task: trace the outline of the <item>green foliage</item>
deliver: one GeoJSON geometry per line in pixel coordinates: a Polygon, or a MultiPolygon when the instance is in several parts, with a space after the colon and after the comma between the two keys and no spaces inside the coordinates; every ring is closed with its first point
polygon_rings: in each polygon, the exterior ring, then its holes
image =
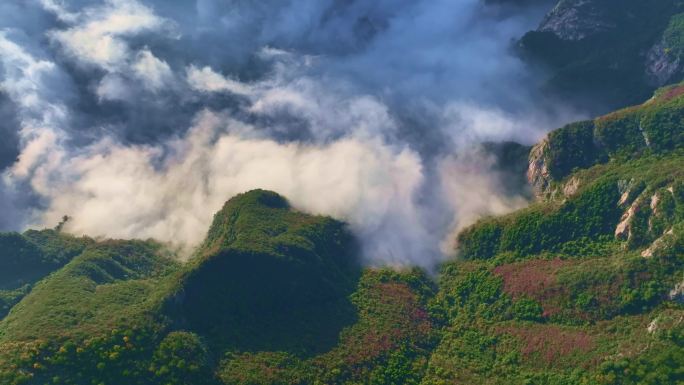
{"type": "Polygon", "coordinates": [[[369,385],[419,385],[421,381],[426,368],[427,360],[410,348],[403,347],[391,352],[384,365],[378,365],[370,374],[369,385]]]}
{"type": "Polygon", "coordinates": [[[209,352],[201,338],[192,332],[170,332],[161,342],[154,354],[150,368],[157,382],[167,385],[199,385],[215,383],[212,379],[212,364],[209,352]]]}
{"type": "Polygon", "coordinates": [[[23,234],[13,233],[0,233],[0,319],[7,315],[11,308],[29,293],[33,284],[50,273],[60,268],[83,251],[86,246],[93,241],[87,238],[77,238],[51,230],[44,230],[40,231],[30,230],[23,234]]]}
{"type": "Polygon", "coordinates": [[[306,215],[291,209],[285,199],[274,193],[260,190],[255,190],[237,196],[226,203],[223,209],[216,214],[206,240],[195,258],[187,264],[178,278],[177,293],[168,297],[163,312],[172,319],[186,319],[187,329],[205,336],[212,349],[251,351],[286,351],[305,356],[328,350],[337,342],[339,331],[354,321],[354,309],[348,298],[354,289],[360,273],[353,238],[343,223],[327,217],[306,215]]]}
{"type": "Polygon", "coordinates": [[[51,230],[44,230],[40,231],[30,230],[24,234],[12,233],[0,233],[0,289],[15,289],[27,284],[31,284],[64,265],[83,251],[86,246],[92,242],[89,238],[77,238],[51,230]]]}
{"type": "MultiPolygon", "coordinates": [[[[682,361],[678,319],[684,316],[681,306],[667,299],[671,289],[680,282],[684,261],[684,197],[682,156],[676,152],[644,156],[621,163],[614,160],[582,170],[568,169],[574,161],[590,164],[594,155],[559,151],[561,157],[575,160],[557,167],[582,181],[579,189],[571,197],[543,202],[504,217],[484,219],[458,236],[465,260],[450,261],[441,267],[438,284],[422,270],[359,269],[355,259],[356,245],[344,225],[329,218],[305,215],[292,210],[282,196],[258,190],[232,198],[216,216],[205,242],[187,264],[176,263],[155,242],[77,240],[51,232],[8,236],[8,244],[30,257],[71,262],[39,282],[0,324],[0,384],[138,385],[215,384],[293,385],[486,384],[662,384],[680,381],[682,361]],[[616,204],[627,186],[635,190],[630,199],[643,199],[643,208],[633,224],[633,247],[646,246],[662,235],[661,244],[648,259],[613,238],[614,229],[624,209],[616,204]],[[646,330],[653,320],[660,320],[656,332],[646,330]]],[[[580,140],[572,135],[555,141],[569,147],[588,144],[590,123],[575,126],[587,136],[580,140]]],[[[28,291],[27,286],[0,292],[0,300],[11,303],[28,291]]]]}
{"type": "Polygon", "coordinates": [[[30,290],[31,286],[27,284],[17,289],[9,290],[0,290],[0,319],[7,315],[11,308],[23,298],[30,290]]]}
{"type": "Polygon", "coordinates": [[[667,333],[658,343],[656,347],[632,359],[624,359],[605,363],[601,369],[601,374],[597,376],[599,384],[642,385],[664,385],[684,383],[684,329],[680,327],[667,333]]]}
{"type": "MultiPolygon", "coordinates": [[[[648,145],[650,150],[656,153],[665,153],[682,147],[684,143],[684,132],[681,128],[684,121],[684,99],[678,95],[671,100],[666,100],[646,105],[642,113],[639,123],[644,135],[648,140],[648,145]]],[[[680,93],[682,85],[662,92],[673,94],[680,93]]]]}
{"type": "Polygon", "coordinates": [[[109,384],[114,385],[124,383],[133,385],[154,384],[148,368],[150,355],[155,344],[157,332],[149,329],[127,330],[113,330],[100,336],[84,339],[54,340],[50,342],[29,342],[10,345],[12,350],[0,350],[0,379],[3,384],[17,385],[21,384],[32,385],[56,384],[73,385],[109,384]]]}
{"type": "Polygon", "coordinates": [[[523,298],[514,302],[512,308],[513,314],[516,320],[541,321],[543,318],[543,309],[540,303],[532,299],[528,298],[523,298]]]}
{"type": "Polygon", "coordinates": [[[477,224],[462,231],[458,236],[458,246],[462,256],[467,259],[488,259],[499,253],[500,243],[501,239],[502,227],[498,221],[494,219],[484,219],[477,224]]]}
{"type": "Polygon", "coordinates": [[[663,35],[663,39],[668,50],[669,54],[677,58],[681,58],[684,53],[684,14],[677,14],[671,17],[669,24],[663,35]]]}
{"type": "Polygon", "coordinates": [[[312,369],[296,357],[285,352],[260,352],[258,353],[229,354],[222,363],[218,375],[222,382],[227,385],[302,385],[311,383],[312,369]]]}
{"type": "Polygon", "coordinates": [[[553,180],[559,181],[571,174],[576,169],[584,169],[613,159],[619,161],[637,158],[646,154],[666,154],[684,147],[684,132],[681,128],[684,123],[684,85],[680,84],[658,90],[652,99],[639,106],[627,108],[596,119],[592,121],[573,123],[549,133],[547,145],[544,150],[544,161],[553,180]]]}
{"type": "Polygon", "coordinates": [[[179,264],[160,254],[160,246],[154,243],[138,241],[107,241],[89,247],[81,254],[60,270],[38,283],[33,289],[0,324],[0,342],[18,341],[32,339],[51,339],[69,336],[91,336],[119,327],[127,328],[149,324],[152,310],[159,305],[167,287],[161,280],[177,269],[179,264]]]}
{"type": "Polygon", "coordinates": [[[595,145],[594,130],[594,121],[584,121],[570,124],[561,129],[550,132],[548,139],[548,145],[545,156],[548,158],[548,169],[554,179],[560,180],[571,173],[576,168],[587,168],[603,160],[606,154],[595,145]]]}
{"type": "Polygon", "coordinates": [[[406,381],[417,381],[423,375],[429,353],[435,342],[436,335],[432,321],[426,308],[434,293],[435,287],[424,273],[417,269],[405,271],[395,271],[387,269],[365,271],[352,298],[353,302],[357,309],[358,321],[340,334],[340,341],[334,349],[317,358],[311,360],[319,372],[316,380],[326,384],[394,383],[402,378],[406,381]]]}
{"type": "Polygon", "coordinates": [[[612,234],[621,214],[616,204],[619,197],[616,183],[611,179],[596,182],[581,193],[558,206],[541,203],[507,217],[484,220],[459,234],[458,241],[460,254],[467,259],[489,259],[500,253],[511,252],[517,255],[537,254],[543,251],[557,251],[563,249],[565,244],[572,241],[575,246],[577,241],[585,239],[597,239],[605,235],[612,234]]]}

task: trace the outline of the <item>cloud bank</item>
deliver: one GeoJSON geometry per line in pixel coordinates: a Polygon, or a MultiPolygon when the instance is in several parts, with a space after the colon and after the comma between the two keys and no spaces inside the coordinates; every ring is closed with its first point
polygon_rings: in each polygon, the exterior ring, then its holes
{"type": "Polygon", "coordinates": [[[128,238],[156,238],[188,251],[203,239],[215,211],[230,197],[253,188],[271,189],[287,197],[296,208],[345,220],[362,241],[365,259],[371,264],[414,264],[430,267],[451,253],[453,232],[484,215],[504,213],[525,205],[524,192],[512,193],[501,187],[492,156],[478,150],[481,142],[514,140],[531,144],[547,130],[577,116],[535,96],[534,77],[509,51],[510,41],[535,24],[543,9],[532,7],[506,9],[472,0],[381,0],[273,0],[261,2],[202,0],[183,2],[128,0],[14,0],[0,6],[0,15],[22,11],[33,19],[0,17],[0,114],[9,139],[0,184],[0,206],[7,214],[0,222],[2,229],[22,229],[28,226],[54,226],[64,214],[73,217],[65,229],[76,234],[128,238]]]}

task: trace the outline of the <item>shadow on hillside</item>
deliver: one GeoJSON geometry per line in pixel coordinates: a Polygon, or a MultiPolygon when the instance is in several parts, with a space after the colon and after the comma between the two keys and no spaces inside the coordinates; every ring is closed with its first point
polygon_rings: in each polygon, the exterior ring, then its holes
{"type": "Polygon", "coordinates": [[[183,291],[174,301],[168,312],[176,321],[177,327],[195,332],[205,337],[213,352],[236,351],[246,352],[269,351],[286,351],[302,357],[309,357],[329,350],[337,344],[340,331],[356,321],[356,311],[348,298],[356,287],[360,274],[359,266],[341,267],[336,271],[323,271],[315,264],[309,264],[287,258],[277,259],[270,255],[250,254],[228,251],[206,261],[186,279],[183,291]]]}

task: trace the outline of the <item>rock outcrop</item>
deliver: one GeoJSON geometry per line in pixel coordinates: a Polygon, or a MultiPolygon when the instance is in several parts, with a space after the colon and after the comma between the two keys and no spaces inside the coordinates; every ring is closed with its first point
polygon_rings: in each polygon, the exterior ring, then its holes
{"type": "Polygon", "coordinates": [[[679,283],[670,291],[668,296],[670,300],[678,302],[684,304],[684,281],[683,281],[679,283]]]}
{"type": "Polygon", "coordinates": [[[615,230],[615,237],[620,240],[629,240],[632,236],[632,221],[638,211],[639,207],[641,204],[641,200],[636,200],[623,215],[620,220],[620,221],[615,230]]]}
{"type": "Polygon", "coordinates": [[[668,49],[664,41],[661,41],[656,44],[647,52],[646,57],[645,69],[647,78],[650,84],[656,87],[660,87],[666,84],[674,78],[676,74],[681,73],[681,62],[680,58],[669,54],[668,49]]]}
{"type": "Polygon", "coordinates": [[[548,140],[546,139],[534,146],[530,152],[529,160],[529,164],[527,172],[527,179],[533,189],[535,195],[538,197],[542,196],[547,191],[552,179],[545,157],[545,152],[549,145],[548,140]]]}
{"type": "Polygon", "coordinates": [[[656,240],[646,249],[642,251],[641,256],[645,258],[649,258],[653,257],[656,251],[667,245],[666,238],[674,234],[672,229],[670,229],[661,237],[656,240]]]}
{"type": "Polygon", "coordinates": [[[595,1],[587,0],[561,0],[552,11],[548,13],[542,22],[538,30],[542,32],[551,32],[563,40],[576,41],[610,29],[615,28],[615,24],[609,21],[600,9],[595,5],[595,1]]]}

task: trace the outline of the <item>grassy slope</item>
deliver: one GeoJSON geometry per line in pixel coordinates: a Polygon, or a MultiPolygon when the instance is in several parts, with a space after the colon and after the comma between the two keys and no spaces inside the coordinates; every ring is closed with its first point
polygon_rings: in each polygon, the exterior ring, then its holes
{"type": "Polygon", "coordinates": [[[138,319],[145,313],[154,314],[155,304],[157,308],[166,291],[161,279],[178,267],[173,261],[160,255],[160,246],[150,242],[134,241],[105,241],[89,247],[65,267],[36,285],[30,294],[14,307],[2,324],[0,332],[0,341],[18,341],[38,339],[58,339],[64,337],[85,337],[109,331],[122,324],[128,324],[132,327],[145,323],[148,319],[138,319]]]}
{"type": "Polygon", "coordinates": [[[29,292],[33,284],[47,275],[63,266],[80,253],[93,241],[87,238],[77,238],[52,230],[44,230],[40,231],[30,230],[23,234],[13,233],[0,233],[0,319],[4,317],[14,305],[29,292]]]}

